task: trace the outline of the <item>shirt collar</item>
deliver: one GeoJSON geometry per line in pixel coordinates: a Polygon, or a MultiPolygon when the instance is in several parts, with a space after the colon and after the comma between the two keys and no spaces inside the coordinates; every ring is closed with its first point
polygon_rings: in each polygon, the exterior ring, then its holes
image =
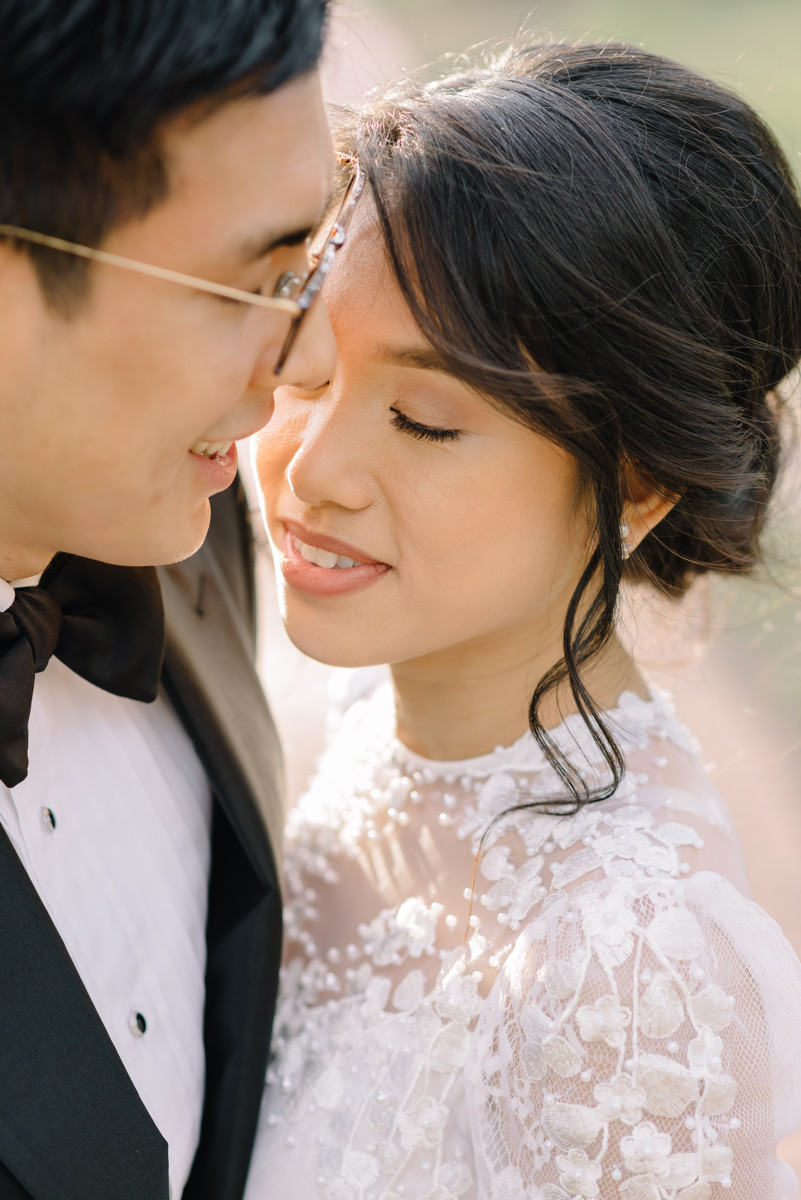
{"type": "Polygon", "coordinates": [[[0,612],[5,612],[11,605],[15,598],[15,591],[14,586],[3,579],[0,579],[0,612]]]}
{"type": "Polygon", "coordinates": [[[15,589],[21,587],[37,586],[41,578],[41,573],[24,579],[20,579],[10,582],[0,578],[0,612],[4,612],[8,610],[13,603],[15,598],[15,589]]]}

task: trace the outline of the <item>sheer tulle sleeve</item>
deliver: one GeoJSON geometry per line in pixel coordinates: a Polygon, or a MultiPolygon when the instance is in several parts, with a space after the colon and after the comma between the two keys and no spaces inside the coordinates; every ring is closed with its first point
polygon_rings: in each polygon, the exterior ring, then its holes
{"type": "MultiPolygon", "coordinates": [[[[748,880],[728,813],[705,774],[692,741],[662,700],[625,695],[613,715],[628,768],[613,797],[561,816],[542,811],[561,784],[532,738],[462,763],[422,761],[386,733],[394,718],[391,691],[385,690],[348,708],[315,781],[290,815],[287,836],[287,950],[270,1065],[247,1200],[289,1195],[298,1200],[792,1200],[797,1194],[795,1175],[775,1159],[775,1144],[801,1121],[801,966],[776,925],[747,895],[748,880]]],[[[591,772],[599,766],[583,723],[567,718],[555,736],[591,772]]]]}
{"type": "Polygon", "coordinates": [[[552,894],[538,918],[521,931],[489,994],[474,1031],[465,1082],[480,1198],[500,1200],[529,1196],[553,1200],[714,1200],[783,1200],[797,1195],[796,1176],[775,1157],[775,1144],[801,1120],[801,967],[774,921],[717,873],[702,871],[685,879],[596,879],[568,893],[552,894]]]}

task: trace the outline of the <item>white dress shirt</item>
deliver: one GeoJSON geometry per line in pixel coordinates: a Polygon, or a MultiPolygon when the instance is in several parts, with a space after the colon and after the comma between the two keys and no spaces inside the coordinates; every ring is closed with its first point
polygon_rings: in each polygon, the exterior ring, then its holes
{"type": "MultiPolygon", "coordinates": [[[[179,1198],[188,1177],[200,1132],[205,1066],[203,1035],[211,799],[209,783],[187,735],[164,695],[151,705],[113,696],[90,684],[54,658],[36,678],[29,729],[30,768],[27,779],[11,790],[0,785],[0,819],[61,937],[125,1067],[159,1130],[168,1142],[171,1193],[179,1198]]],[[[9,585],[0,588],[0,612],[14,599],[9,585]]]]}

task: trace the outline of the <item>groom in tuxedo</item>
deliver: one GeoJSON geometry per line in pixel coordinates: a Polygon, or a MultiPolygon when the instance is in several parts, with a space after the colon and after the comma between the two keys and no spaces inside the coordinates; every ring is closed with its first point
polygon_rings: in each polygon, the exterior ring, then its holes
{"type": "Polygon", "coordinates": [[[273,726],[253,669],[254,613],[249,526],[236,484],[236,443],[268,422],[276,379],[313,388],[329,377],[333,347],[326,316],[307,283],[306,239],[325,209],[333,156],[315,69],[324,32],[325,0],[0,0],[0,604],[0,1200],[237,1200],[243,1193],[263,1083],[280,954],[280,757],[273,726]]]}

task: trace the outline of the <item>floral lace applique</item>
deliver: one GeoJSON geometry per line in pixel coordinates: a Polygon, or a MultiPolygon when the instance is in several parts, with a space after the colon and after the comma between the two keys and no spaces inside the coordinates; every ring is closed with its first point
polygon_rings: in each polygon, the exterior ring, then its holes
{"type": "MultiPolygon", "coordinates": [[[[709,980],[702,961],[706,943],[700,923],[684,902],[682,884],[664,880],[657,886],[645,880],[616,879],[601,895],[594,886],[563,897],[559,924],[531,926],[517,943],[500,982],[501,1036],[505,1040],[511,1089],[527,1095],[528,1105],[521,1110],[521,1132],[540,1123],[545,1133],[536,1170],[541,1177],[549,1163],[555,1176],[549,1196],[596,1197],[606,1173],[626,1200],[687,1200],[708,1195],[711,1182],[730,1186],[733,1152],[727,1141],[740,1122],[729,1117],[737,1096],[737,1084],[729,1072],[731,1052],[720,1035],[735,1018],[735,999],[709,980]],[[570,961],[546,957],[534,975],[532,968],[558,929],[568,923],[576,929],[570,961]],[[575,1082],[564,1092],[559,1080],[575,1082]]],[[[487,1062],[498,1049],[498,1018],[483,1012],[477,1031],[477,1061],[487,1062]]],[[[520,1161],[518,1187],[526,1182],[526,1165],[520,1161]]]]}
{"type": "MultiPolygon", "coordinates": [[[[507,1200],[529,1195],[551,1200],[789,1200],[794,1191],[770,1155],[779,1125],[800,1118],[799,1099],[773,1075],[765,996],[793,1029],[801,1012],[801,969],[789,950],[782,950],[767,918],[722,878],[737,859],[736,843],[722,839],[724,860],[711,860],[697,821],[721,833],[729,823],[696,758],[694,745],[661,700],[627,695],[613,714],[628,766],[616,796],[570,816],[514,807],[557,795],[558,780],[531,738],[466,763],[426,763],[392,739],[386,699],[361,699],[343,721],[312,785],[291,815],[288,828],[286,924],[288,951],[282,978],[271,1062],[246,1200],[289,1194],[296,1200],[507,1200]],[[765,931],[766,966],[759,966],[737,935],[744,926],[765,931]]],[[[561,743],[596,769],[598,752],[571,718],[558,732],[561,743]]],[[[788,1077],[801,1068],[798,1046],[783,1062],[788,1077]]]]}

